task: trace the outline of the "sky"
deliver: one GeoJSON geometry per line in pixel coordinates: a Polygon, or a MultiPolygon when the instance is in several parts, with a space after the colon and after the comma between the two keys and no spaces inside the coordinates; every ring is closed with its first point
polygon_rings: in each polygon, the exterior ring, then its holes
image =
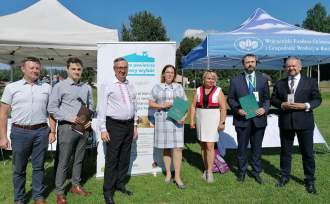
{"type": "MultiPolygon", "coordinates": [[[[129,24],[128,17],[138,12],[146,10],[151,12],[155,16],[161,17],[169,38],[173,41],[180,42],[183,37],[184,32],[188,29],[201,29],[207,31],[214,30],[222,32],[231,31],[237,27],[247,18],[251,15],[256,8],[262,8],[271,15],[276,18],[291,24],[299,24],[301,25],[306,16],[307,10],[313,7],[316,3],[320,2],[326,9],[330,16],[330,0],[258,0],[248,0],[250,1],[238,0],[223,1],[217,0],[58,0],[73,13],[83,19],[91,23],[108,28],[112,28],[120,30],[123,24],[129,24]]],[[[16,12],[34,4],[38,0],[0,0],[0,16],[16,12]]]]}

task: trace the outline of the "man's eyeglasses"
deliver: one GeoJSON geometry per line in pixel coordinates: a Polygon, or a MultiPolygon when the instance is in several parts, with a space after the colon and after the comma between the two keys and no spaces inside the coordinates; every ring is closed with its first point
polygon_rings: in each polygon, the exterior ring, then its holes
{"type": "Polygon", "coordinates": [[[128,66],[117,66],[114,68],[119,69],[128,69],[128,66]]]}

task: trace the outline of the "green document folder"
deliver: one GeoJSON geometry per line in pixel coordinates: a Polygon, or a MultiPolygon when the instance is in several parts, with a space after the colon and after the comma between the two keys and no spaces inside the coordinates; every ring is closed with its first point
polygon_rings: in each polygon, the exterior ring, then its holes
{"type": "Polygon", "coordinates": [[[168,113],[168,117],[169,117],[177,121],[180,121],[183,117],[187,111],[188,109],[188,102],[178,97],[175,97],[173,103],[173,104],[168,113]]]}
{"type": "Polygon", "coordinates": [[[247,120],[248,119],[255,117],[256,115],[255,113],[259,106],[256,100],[254,95],[252,94],[239,98],[239,102],[240,102],[242,109],[248,114],[245,116],[247,120]]]}

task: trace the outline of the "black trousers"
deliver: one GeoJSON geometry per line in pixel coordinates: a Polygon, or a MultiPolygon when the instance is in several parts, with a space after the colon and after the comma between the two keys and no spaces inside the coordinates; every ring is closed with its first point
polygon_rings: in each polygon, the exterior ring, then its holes
{"type": "Polygon", "coordinates": [[[129,167],[130,161],[131,147],[134,131],[134,120],[124,121],[120,121],[112,119],[107,116],[106,123],[106,127],[110,137],[110,142],[106,144],[105,166],[104,175],[104,180],[103,191],[105,196],[109,196],[113,194],[116,189],[125,187],[125,182],[129,167]]]}
{"type": "Polygon", "coordinates": [[[313,148],[313,133],[314,129],[299,130],[289,129],[280,129],[281,148],[280,161],[280,172],[282,177],[289,179],[291,171],[291,165],[293,146],[295,134],[297,134],[297,138],[299,143],[299,148],[302,156],[303,166],[305,178],[306,183],[310,183],[314,182],[315,178],[315,164],[313,148]]]}
{"type": "Polygon", "coordinates": [[[255,175],[259,175],[262,170],[261,162],[262,148],[262,143],[264,135],[265,129],[265,127],[259,128],[255,127],[253,121],[249,121],[249,123],[248,127],[235,127],[237,134],[238,147],[237,150],[237,158],[239,174],[245,174],[247,170],[248,163],[247,156],[247,148],[250,141],[252,156],[251,162],[252,170],[252,174],[255,175]]]}

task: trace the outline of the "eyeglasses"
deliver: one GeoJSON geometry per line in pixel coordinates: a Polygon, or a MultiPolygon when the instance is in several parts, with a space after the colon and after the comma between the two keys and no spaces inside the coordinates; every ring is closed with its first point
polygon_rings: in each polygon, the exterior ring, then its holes
{"type": "Polygon", "coordinates": [[[114,68],[119,69],[128,69],[128,66],[117,66],[114,68]]]}

